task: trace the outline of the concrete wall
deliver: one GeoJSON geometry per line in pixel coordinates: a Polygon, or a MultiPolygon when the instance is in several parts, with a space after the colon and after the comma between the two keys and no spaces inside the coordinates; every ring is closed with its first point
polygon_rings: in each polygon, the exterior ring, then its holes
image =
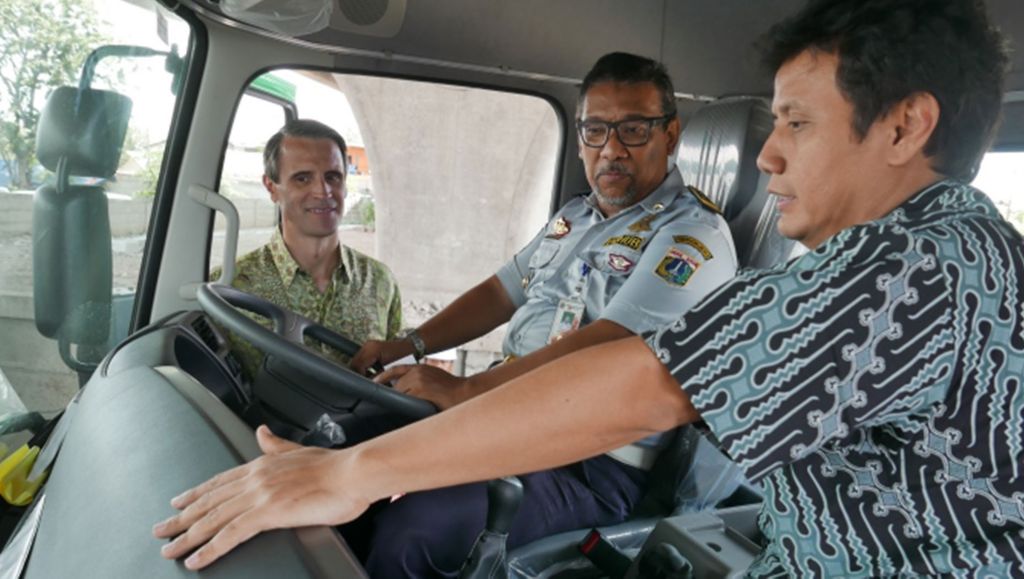
{"type": "Polygon", "coordinates": [[[78,389],[77,376],[63,364],[58,353],[57,342],[43,337],[35,329],[31,294],[6,292],[0,298],[0,367],[27,408],[40,411],[47,415],[56,413],[64,407],[78,389]]]}

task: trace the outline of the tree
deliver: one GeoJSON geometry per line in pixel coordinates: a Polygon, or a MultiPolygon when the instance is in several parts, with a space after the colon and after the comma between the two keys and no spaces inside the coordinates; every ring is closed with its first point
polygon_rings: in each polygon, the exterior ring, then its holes
{"type": "Polygon", "coordinates": [[[75,83],[81,65],[92,48],[100,42],[97,20],[91,3],[78,0],[0,0],[0,158],[11,171],[12,183],[15,187],[31,187],[29,173],[35,162],[36,129],[43,100],[52,89],[62,85],[75,83]]]}

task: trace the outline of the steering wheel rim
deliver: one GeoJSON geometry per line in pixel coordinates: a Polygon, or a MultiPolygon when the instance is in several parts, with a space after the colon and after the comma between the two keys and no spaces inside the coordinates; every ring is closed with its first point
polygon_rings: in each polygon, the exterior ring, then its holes
{"type": "Polygon", "coordinates": [[[219,324],[251,343],[265,354],[278,357],[297,369],[346,395],[351,395],[411,418],[424,418],[437,413],[436,407],[425,400],[410,396],[374,382],[306,347],[301,340],[307,335],[350,354],[354,353],[351,348],[358,350],[358,345],[321,325],[262,298],[223,284],[211,282],[198,286],[197,297],[201,308],[219,324]],[[270,330],[244,314],[241,309],[269,318],[273,322],[274,330],[270,330]]]}

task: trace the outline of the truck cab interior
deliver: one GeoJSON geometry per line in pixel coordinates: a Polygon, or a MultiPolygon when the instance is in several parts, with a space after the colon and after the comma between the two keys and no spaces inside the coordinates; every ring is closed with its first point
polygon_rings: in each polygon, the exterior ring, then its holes
{"type": "MultiPolygon", "coordinates": [[[[494,271],[542,226],[552,211],[588,189],[573,125],[581,77],[602,54],[618,50],[663,61],[674,81],[683,134],[674,159],[686,183],[697,187],[720,207],[731,228],[741,267],[763,268],[784,262],[802,249],[776,232],[778,213],[754,160],[771,129],[771,75],[761,68],[754,42],[775,20],[800,8],[801,0],[638,0],[628,3],[588,0],[489,2],[466,0],[262,0],[126,0],[104,4],[97,26],[117,31],[94,36],[71,82],[50,92],[38,115],[34,155],[47,177],[21,195],[0,193],[11,217],[0,223],[6,253],[25,258],[0,275],[0,331],[9,346],[0,346],[0,385],[21,400],[20,414],[43,418],[0,434],[46,441],[22,483],[40,482],[25,502],[4,507],[0,577],[188,577],[196,574],[162,558],[151,525],[171,514],[170,497],[259,454],[251,428],[265,420],[295,432],[309,429],[324,414],[345,427],[384,409],[415,420],[434,413],[432,405],[371,383],[301,346],[305,336],[351,354],[359,345],[263,300],[209,282],[211,268],[223,266],[228,277],[235,256],[265,241],[275,214],[253,174],[262,174],[259,148],[287,118],[314,116],[337,125],[350,141],[346,235],[395,271],[414,323],[494,271]],[[260,377],[248,380],[231,352],[228,329],[269,355],[260,377]],[[243,312],[254,312],[274,323],[271,331],[243,312]]],[[[211,577],[366,577],[337,530],[319,527],[264,532],[200,574],[211,577]]],[[[711,445],[683,432],[665,458],[649,509],[604,533],[625,553],[643,553],[661,518],[713,506],[739,513],[759,500],[756,488],[721,479],[698,491],[715,505],[687,503],[702,481],[684,481],[687,464],[711,445]]],[[[610,577],[575,550],[587,530],[541,540],[507,555],[509,577],[610,577]]],[[[1019,165],[1024,153],[1024,58],[1018,49],[1008,80],[1001,127],[991,149],[994,162],[1019,165]]],[[[993,20],[1012,42],[1024,42],[1024,4],[1013,0],[986,0],[993,20]]],[[[491,336],[459,354],[463,371],[486,365],[496,339],[491,336]]],[[[1024,207],[1006,202],[1007,216],[1024,229],[1024,207]]],[[[708,564],[697,575],[724,576],[731,571],[708,564]]]]}

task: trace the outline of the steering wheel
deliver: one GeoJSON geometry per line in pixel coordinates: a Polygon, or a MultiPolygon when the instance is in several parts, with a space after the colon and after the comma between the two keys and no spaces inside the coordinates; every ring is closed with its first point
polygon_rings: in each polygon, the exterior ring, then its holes
{"type": "Polygon", "coordinates": [[[317,380],[329,390],[336,390],[339,394],[356,397],[407,417],[418,419],[435,414],[438,410],[430,402],[404,394],[375,382],[327,358],[304,344],[303,339],[307,336],[333,347],[351,356],[359,350],[359,345],[347,338],[309,319],[285,309],[267,300],[220,283],[204,283],[198,289],[197,298],[202,309],[221,325],[249,342],[266,354],[277,357],[296,369],[317,380]],[[254,313],[272,320],[274,329],[269,329],[244,314],[242,310],[254,313]]]}

